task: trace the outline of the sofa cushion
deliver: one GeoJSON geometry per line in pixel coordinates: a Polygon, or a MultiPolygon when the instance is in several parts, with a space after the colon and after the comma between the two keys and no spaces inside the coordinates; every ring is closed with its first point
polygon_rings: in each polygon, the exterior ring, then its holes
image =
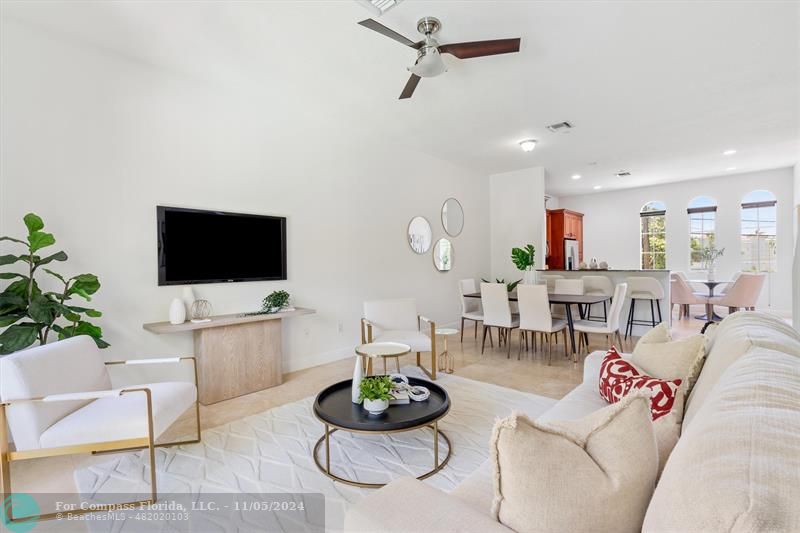
{"type": "MultiPolygon", "coordinates": [[[[40,442],[41,447],[45,448],[146,437],[148,432],[146,398],[143,392],[131,392],[119,396],[97,399],[60,420],[41,434],[40,442]]],[[[151,392],[154,427],[154,439],[158,437],[188,409],[193,406],[196,398],[196,390],[193,383],[181,382],[164,382],[132,386],[127,388],[149,388],[151,392]]]]}
{"type": "Polygon", "coordinates": [[[709,397],[712,390],[727,368],[755,346],[780,351],[800,358],[800,334],[784,320],[776,316],[760,312],[740,311],[727,316],[715,330],[712,350],[707,355],[701,372],[686,402],[686,409],[683,423],[685,427],[691,424],[695,415],[709,397]]]}
{"type": "Polygon", "coordinates": [[[497,422],[489,447],[493,464],[495,493],[491,512],[503,524],[519,533],[550,531],[602,531],[639,532],[656,479],[658,458],[647,397],[631,395],[622,401],[577,421],[544,423],[534,422],[523,415],[515,414],[497,422]],[[620,449],[620,442],[626,443],[623,454],[620,449]]]}
{"type": "Polygon", "coordinates": [[[491,460],[486,460],[481,466],[459,483],[459,485],[449,494],[470,505],[474,509],[484,512],[488,515],[490,511],[494,494],[493,479],[493,468],[491,460]]]}
{"type": "Polygon", "coordinates": [[[703,335],[694,335],[686,338],[667,342],[638,343],[634,349],[630,361],[648,375],[667,380],[674,380],[679,379],[685,382],[689,393],[700,372],[705,354],[705,339],[703,335]]]}
{"type": "Polygon", "coordinates": [[[653,343],[665,343],[671,341],[672,339],[669,327],[667,322],[662,322],[650,329],[646,334],[639,338],[637,345],[653,343]]]}
{"type": "MultiPolygon", "coordinates": [[[[36,398],[48,395],[105,390],[111,389],[111,382],[100,351],[90,336],[79,336],[32,348],[0,358],[0,399],[7,401],[36,398]]],[[[38,449],[40,436],[50,426],[90,402],[84,400],[11,404],[7,409],[8,425],[17,450],[38,449]]]]}
{"type": "MultiPolygon", "coordinates": [[[[800,412],[800,357],[756,346],[728,368],[719,379],[713,391],[696,411],[691,426],[684,425],[684,431],[670,458],[649,506],[643,529],[648,532],[753,531],[800,531],[800,412]]],[[[724,339],[722,328],[715,342],[714,351],[724,339]]]]}

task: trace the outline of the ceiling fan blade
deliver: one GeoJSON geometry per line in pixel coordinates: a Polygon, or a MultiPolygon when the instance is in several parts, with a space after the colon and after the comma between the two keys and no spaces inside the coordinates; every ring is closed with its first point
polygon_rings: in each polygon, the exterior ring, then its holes
{"type": "Polygon", "coordinates": [[[377,32],[407,46],[417,49],[421,46],[422,42],[416,43],[396,32],[372,19],[368,19],[358,22],[358,24],[377,32]]]}
{"type": "Polygon", "coordinates": [[[520,48],[521,38],[515,38],[513,39],[504,39],[472,42],[456,43],[438,46],[440,53],[448,53],[460,59],[464,59],[501,54],[518,52],[520,48]]]}
{"type": "Polygon", "coordinates": [[[411,74],[411,75],[400,96],[399,99],[405,99],[410,98],[413,94],[421,78],[415,74],[411,74]]]}

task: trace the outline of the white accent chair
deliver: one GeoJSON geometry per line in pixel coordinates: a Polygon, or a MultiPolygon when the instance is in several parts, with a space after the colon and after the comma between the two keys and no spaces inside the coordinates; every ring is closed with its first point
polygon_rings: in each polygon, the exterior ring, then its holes
{"type": "Polygon", "coordinates": [[[606,337],[606,343],[610,349],[613,336],[619,344],[619,349],[624,351],[624,345],[620,330],[621,323],[620,318],[628,286],[626,283],[621,283],[616,286],[607,317],[607,321],[601,323],[596,321],[584,320],[575,321],[573,325],[575,331],[579,333],[579,338],[578,353],[585,346],[588,354],[589,341],[588,343],[588,334],[592,333],[597,334],[604,334],[606,337]]]}
{"type": "MultiPolygon", "coordinates": [[[[197,400],[197,371],[194,357],[182,357],[105,362],[92,337],[78,336],[11,354],[0,359],[0,480],[3,499],[12,492],[10,462],[69,454],[145,449],[149,451],[151,498],[143,502],[154,502],[158,498],[154,447],[200,442],[199,407],[197,400]],[[190,360],[194,366],[195,382],[172,382],[150,383],[112,389],[107,365],[146,364],[179,364],[190,360]],[[181,415],[193,407],[197,425],[196,439],[160,444],[154,443],[181,415]],[[11,451],[6,428],[9,432],[16,448],[11,451]]],[[[53,519],[57,513],[41,514],[42,519],[53,519]]],[[[13,517],[18,522],[26,517],[13,517]]]]}
{"type": "MultiPolygon", "coordinates": [[[[612,297],[615,291],[614,285],[609,277],[596,275],[588,275],[582,277],[584,285],[584,295],[604,296],[610,298],[612,297]]],[[[607,302],[603,300],[603,321],[608,321],[607,308],[607,302]]],[[[592,320],[591,312],[592,304],[587,306],[586,316],[588,320],[592,320]]]]}
{"type": "Polygon", "coordinates": [[[362,343],[382,342],[395,342],[411,346],[411,351],[416,352],[416,364],[434,380],[436,379],[437,359],[435,340],[436,325],[432,320],[417,313],[416,299],[405,298],[365,301],[363,305],[364,316],[361,320],[361,337],[362,343]],[[429,372],[421,363],[421,356],[423,352],[431,352],[431,368],[429,372]],[[422,321],[427,324],[428,336],[422,330],[422,321]]]}
{"type": "Polygon", "coordinates": [[[481,354],[484,354],[486,336],[491,327],[496,327],[498,330],[499,346],[504,339],[507,344],[508,356],[510,359],[510,345],[511,331],[519,326],[519,318],[512,315],[508,297],[508,293],[507,286],[503,283],[481,283],[481,299],[484,312],[483,331],[481,354]]]}
{"type": "MultiPolygon", "coordinates": [[[[483,322],[483,312],[480,299],[474,298],[468,298],[464,296],[467,294],[473,294],[478,292],[478,288],[474,279],[465,279],[459,281],[460,299],[462,309],[461,324],[461,341],[463,344],[464,329],[466,320],[474,321],[475,325],[474,336],[477,340],[478,326],[478,322],[483,322]]],[[[493,347],[493,341],[490,333],[490,342],[493,347]]]]}
{"type": "Polygon", "coordinates": [[[685,318],[690,318],[690,305],[706,305],[708,300],[707,295],[693,291],[692,287],[684,277],[673,273],[670,282],[671,289],[670,294],[671,299],[670,314],[675,305],[679,305],[679,312],[678,319],[685,318]]]}
{"type": "Polygon", "coordinates": [[[724,294],[708,298],[708,303],[709,311],[713,311],[713,306],[718,305],[728,307],[729,313],[733,313],[743,308],[747,310],[755,310],[756,306],[766,278],[766,274],[762,273],[741,273],[736,279],[734,283],[729,286],[724,294]]]}
{"type": "Polygon", "coordinates": [[[626,281],[630,294],[631,301],[626,330],[625,338],[633,334],[633,329],[634,325],[650,325],[654,327],[662,321],[662,316],[660,302],[664,297],[664,290],[660,283],[656,278],[650,277],[628,277],[626,281]],[[650,322],[636,319],[635,308],[637,301],[649,301],[651,318],[650,322]],[[658,322],[656,322],[656,308],[658,315],[658,322]]]}
{"type": "MultiPolygon", "coordinates": [[[[546,285],[520,285],[517,289],[518,300],[520,313],[519,318],[520,342],[518,354],[519,360],[522,348],[523,335],[527,346],[527,332],[533,333],[533,340],[534,352],[536,348],[535,334],[539,333],[546,336],[548,340],[548,366],[552,361],[552,345],[553,335],[563,332],[565,357],[567,354],[567,321],[560,319],[553,319],[551,312],[546,285]]],[[[542,349],[544,352],[544,343],[542,339],[542,349]]]]}

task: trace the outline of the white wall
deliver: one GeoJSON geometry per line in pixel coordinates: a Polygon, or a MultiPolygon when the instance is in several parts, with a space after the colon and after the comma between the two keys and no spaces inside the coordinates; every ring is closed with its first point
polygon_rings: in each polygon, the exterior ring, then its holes
{"type": "Polygon", "coordinates": [[[71,260],[54,268],[66,274],[94,272],[103,284],[92,305],[106,313],[99,321],[110,344],[107,357],[150,356],[193,352],[191,334],[157,336],[142,330],[142,323],[167,319],[169,302],[182,288],[157,286],[155,206],[160,204],[288,216],[288,281],[197,285],[194,292],[212,303],[216,315],[257,309],[264,294],[282,288],[292,293],[296,305],[316,308],[318,314],[293,320],[284,327],[284,368],[291,371],[350,354],[357,341],[362,301],[369,298],[416,296],[420,311],[443,323],[454,322],[459,315],[457,279],[489,275],[489,186],[485,176],[423,154],[396,150],[376,131],[364,131],[356,116],[339,116],[335,107],[280,88],[250,92],[242,87],[227,87],[154,66],[4,19],[2,27],[0,213],[0,234],[23,235],[22,216],[30,210],[41,215],[71,260]],[[414,255],[406,242],[405,228],[412,216],[423,215],[431,222],[436,240],[444,235],[439,216],[440,205],[450,196],[456,197],[466,210],[463,234],[454,239],[454,269],[445,275],[434,270],[431,254],[414,255]]]}
{"type": "MultiPolygon", "coordinates": [[[[656,186],[560,198],[560,206],[584,213],[584,257],[607,261],[612,268],[639,268],[639,213],[642,206],[649,201],[659,200],[667,205],[667,269],[687,272],[692,277],[689,267],[689,222],[686,210],[690,200],[703,194],[717,199],[716,232],[717,247],[726,247],[726,254],[718,261],[716,275],[719,280],[727,278],[740,269],[740,205],[744,194],[757,189],[771,190],[778,199],[777,242],[777,271],[769,275],[759,305],[781,311],[791,311],[793,235],[792,209],[793,187],[792,169],[786,168],[703,179],[656,186]]],[[[702,277],[705,273],[695,272],[693,277],[702,277]]]]}
{"type": "Polygon", "coordinates": [[[793,263],[793,270],[792,311],[793,321],[795,329],[800,330],[800,254],[800,232],[798,232],[798,225],[800,222],[800,161],[793,168],[793,209],[792,213],[794,228],[794,239],[795,241],[793,263]]]}
{"type": "Polygon", "coordinates": [[[523,278],[523,273],[516,269],[510,258],[512,248],[531,243],[536,247],[536,264],[539,269],[544,263],[544,242],[545,230],[544,191],[545,173],[543,168],[536,167],[490,176],[491,249],[491,270],[493,278],[503,278],[508,282],[523,278]]]}

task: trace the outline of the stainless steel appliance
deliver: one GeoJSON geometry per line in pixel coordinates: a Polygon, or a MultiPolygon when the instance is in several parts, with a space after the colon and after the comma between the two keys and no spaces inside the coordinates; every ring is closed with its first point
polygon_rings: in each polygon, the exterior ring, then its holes
{"type": "Polygon", "coordinates": [[[564,239],[564,268],[567,270],[579,270],[579,245],[577,240],[573,239],[564,239]]]}

